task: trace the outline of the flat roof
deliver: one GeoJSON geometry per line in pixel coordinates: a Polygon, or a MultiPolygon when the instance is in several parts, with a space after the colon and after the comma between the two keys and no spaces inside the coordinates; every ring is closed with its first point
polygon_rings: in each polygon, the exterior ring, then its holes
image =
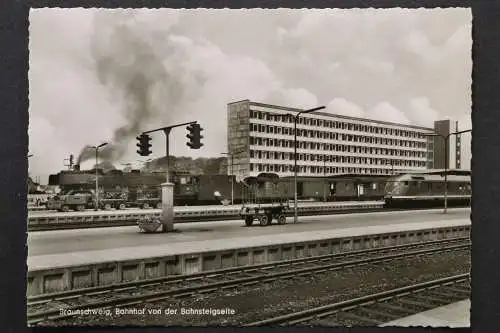
{"type": "MultiPolygon", "coordinates": [[[[367,122],[374,122],[380,124],[397,126],[401,126],[409,128],[419,129],[423,130],[434,131],[434,129],[432,128],[413,125],[410,125],[393,122],[383,121],[373,119],[348,116],[331,113],[325,112],[318,111],[310,113],[312,114],[320,115],[330,117],[335,117],[343,119],[367,122]]],[[[248,102],[252,106],[259,106],[277,109],[285,111],[298,112],[302,111],[305,109],[294,108],[262,103],[258,102],[254,102],[247,99],[238,101],[232,102],[227,104],[229,105],[244,102],[248,102]]]]}

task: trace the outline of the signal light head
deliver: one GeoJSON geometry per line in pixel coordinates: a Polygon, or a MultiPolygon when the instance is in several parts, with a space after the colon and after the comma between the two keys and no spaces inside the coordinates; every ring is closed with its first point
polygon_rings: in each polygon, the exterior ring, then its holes
{"type": "Polygon", "coordinates": [[[135,138],[139,141],[136,146],[140,149],[136,152],[141,156],[147,156],[151,154],[153,152],[149,149],[152,145],[150,144],[151,138],[148,134],[142,134],[139,136],[135,138]]]}
{"type": "Polygon", "coordinates": [[[200,134],[203,129],[199,124],[195,123],[187,126],[186,128],[189,133],[185,136],[189,139],[189,143],[188,141],[186,145],[192,149],[198,149],[204,145],[199,141],[204,137],[200,134]]]}

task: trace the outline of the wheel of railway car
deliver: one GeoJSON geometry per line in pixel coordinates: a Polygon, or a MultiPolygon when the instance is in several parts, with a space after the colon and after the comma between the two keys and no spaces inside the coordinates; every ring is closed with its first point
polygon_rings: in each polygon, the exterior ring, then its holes
{"type": "Polygon", "coordinates": [[[262,217],[261,215],[259,219],[260,225],[261,226],[268,226],[270,221],[269,220],[268,216],[266,215],[262,215],[262,217]]]}
{"type": "Polygon", "coordinates": [[[156,204],[156,208],[158,209],[162,209],[162,203],[160,202],[156,204]]]}
{"type": "Polygon", "coordinates": [[[286,224],[286,216],[282,214],[279,214],[277,218],[278,224],[286,224]]]}
{"type": "Polygon", "coordinates": [[[121,203],[118,207],[119,210],[125,210],[126,209],[126,205],[123,203],[121,203]]]}
{"type": "Polygon", "coordinates": [[[68,205],[62,205],[61,210],[61,211],[66,212],[68,212],[70,209],[68,205]]]}
{"type": "Polygon", "coordinates": [[[147,209],[150,208],[149,204],[148,203],[144,203],[142,207],[143,209],[147,209]]]}
{"type": "Polygon", "coordinates": [[[110,210],[111,208],[111,204],[107,203],[104,205],[104,210],[110,210]]]}
{"type": "Polygon", "coordinates": [[[79,211],[84,211],[85,207],[84,205],[77,205],[76,210],[79,211]]]}
{"type": "Polygon", "coordinates": [[[245,219],[245,225],[247,226],[251,226],[253,224],[254,218],[253,216],[246,216],[245,219]]]}

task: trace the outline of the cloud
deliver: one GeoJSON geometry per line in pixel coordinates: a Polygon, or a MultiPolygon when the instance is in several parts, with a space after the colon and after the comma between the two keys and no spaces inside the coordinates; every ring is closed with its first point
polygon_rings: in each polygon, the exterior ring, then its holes
{"type": "Polygon", "coordinates": [[[392,74],[394,70],[394,66],[391,62],[385,61],[380,61],[373,59],[367,58],[363,58],[361,59],[360,60],[360,65],[364,67],[368,70],[376,74],[387,75],[392,74]]]}
{"type": "Polygon", "coordinates": [[[417,97],[410,100],[410,110],[408,114],[413,124],[422,126],[431,127],[433,126],[433,121],[437,120],[442,118],[436,110],[430,107],[428,98],[424,97],[417,97]]]}
{"type": "Polygon", "coordinates": [[[273,92],[266,97],[265,100],[270,103],[278,105],[285,105],[296,108],[305,109],[314,107],[318,105],[318,100],[316,96],[310,92],[303,88],[296,89],[292,88],[290,89],[281,89],[273,92]]]}
{"type": "Polygon", "coordinates": [[[364,117],[365,113],[362,108],[355,104],[350,102],[343,98],[336,98],[332,100],[327,104],[327,110],[332,113],[342,115],[354,117],[364,117]]]}
{"type": "Polygon", "coordinates": [[[404,113],[387,102],[381,102],[374,107],[366,113],[367,118],[383,121],[394,122],[404,124],[410,124],[410,121],[406,117],[404,113]]]}
{"type": "MultiPolygon", "coordinates": [[[[172,131],[171,154],[197,156],[215,156],[225,149],[220,144],[227,141],[226,130],[227,102],[246,99],[303,108],[319,105],[328,105],[327,112],[347,114],[397,122],[430,123],[437,118],[458,118],[470,112],[471,58],[471,11],[466,9],[370,10],[157,10],[39,9],[30,11],[30,126],[42,128],[31,131],[30,150],[38,157],[32,159],[30,169],[38,175],[53,173],[62,168],[62,160],[72,153],[77,154],[84,145],[108,141],[120,145],[121,153],[113,156],[121,162],[136,161],[135,132],[183,121],[198,120],[206,130],[203,150],[189,151],[185,144],[185,134],[181,128],[172,131]],[[132,84],[140,75],[149,88],[139,94],[130,94],[132,84]],[[51,157],[39,153],[41,139],[52,147],[51,157]],[[120,129],[125,129],[128,134],[119,139],[120,129]]],[[[153,158],[164,154],[164,136],[160,133],[153,135],[153,158]]]]}

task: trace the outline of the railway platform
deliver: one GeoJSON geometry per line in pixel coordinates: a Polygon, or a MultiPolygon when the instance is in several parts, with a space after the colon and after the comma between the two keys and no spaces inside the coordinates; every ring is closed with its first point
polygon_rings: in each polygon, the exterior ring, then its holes
{"type": "Polygon", "coordinates": [[[448,327],[453,328],[470,327],[470,300],[465,300],[426,311],[386,323],[379,326],[401,326],[405,327],[420,326],[429,327],[427,326],[436,327],[448,327]]]}
{"type": "MultiPolygon", "coordinates": [[[[148,240],[152,236],[161,237],[161,243],[152,246],[150,241],[140,246],[119,247],[87,251],[70,251],[41,255],[29,255],[28,260],[28,294],[46,293],[95,285],[103,285],[133,280],[154,278],[167,275],[190,274],[211,270],[290,259],[385,246],[401,245],[414,242],[421,242],[458,237],[468,237],[470,230],[470,220],[466,218],[450,218],[443,220],[435,217],[424,222],[412,222],[342,228],[292,231],[269,234],[232,236],[224,239],[217,238],[193,240],[182,239],[182,233],[162,234],[147,234],[141,239],[148,240]]],[[[135,240],[143,236],[136,233],[135,240]]],[[[308,223],[302,223],[306,228],[308,223]]],[[[258,228],[262,230],[270,228],[258,228]]]]}
{"type": "MultiPolygon", "coordinates": [[[[168,244],[214,240],[224,244],[231,239],[260,236],[274,238],[272,237],[291,233],[316,232],[335,232],[336,230],[361,227],[378,227],[382,228],[387,225],[429,222],[428,226],[436,221],[461,220],[470,222],[470,209],[457,208],[448,210],[448,214],[442,214],[442,210],[423,210],[410,212],[404,211],[361,213],[338,215],[299,217],[299,223],[293,224],[293,217],[287,218],[287,225],[273,225],[263,228],[256,223],[250,227],[244,226],[244,221],[238,220],[186,223],[174,225],[177,232],[167,234],[161,233],[141,234],[137,226],[62,230],[32,232],[28,232],[28,257],[55,254],[66,254],[74,252],[81,252],[112,249],[123,249],[147,246],[161,246],[168,244]]],[[[302,239],[307,240],[307,234],[302,234],[302,239]]]]}
{"type": "MultiPolygon", "coordinates": [[[[136,260],[150,257],[171,256],[195,253],[212,252],[245,248],[256,248],[284,244],[288,244],[325,239],[362,237],[390,233],[442,227],[458,227],[468,225],[467,221],[462,219],[454,219],[445,221],[431,221],[420,223],[391,224],[380,226],[368,226],[339,229],[292,232],[268,235],[244,236],[227,238],[222,241],[218,238],[206,240],[168,242],[169,237],[167,235],[165,243],[151,246],[134,246],[101,250],[85,251],[53,254],[28,257],[28,270],[36,270],[58,268],[107,262],[136,260]]],[[[174,238],[179,235],[171,234],[174,238]]]]}

